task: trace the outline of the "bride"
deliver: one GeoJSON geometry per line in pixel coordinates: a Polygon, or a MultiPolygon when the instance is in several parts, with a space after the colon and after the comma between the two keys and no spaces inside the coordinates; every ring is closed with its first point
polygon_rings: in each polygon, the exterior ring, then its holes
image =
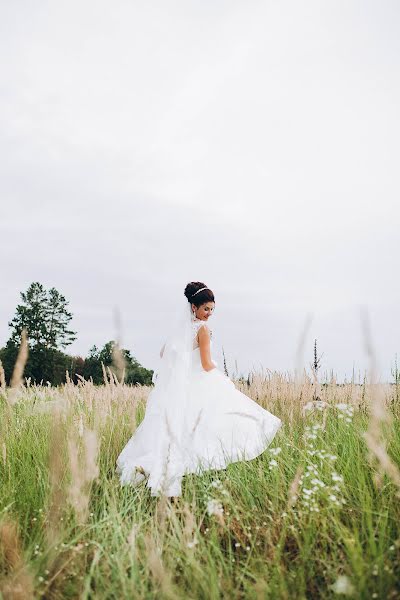
{"type": "Polygon", "coordinates": [[[260,406],[250,398],[235,388],[234,383],[218,369],[211,355],[212,335],[208,322],[215,308],[214,293],[203,282],[191,282],[186,286],[177,319],[161,351],[158,368],[153,376],[154,387],[149,394],[144,418],[117,458],[117,471],[122,485],[136,485],[146,479],[152,496],[163,494],[170,497],[182,495],[181,485],[183,476],[189,473],[199,474],[208,469],[224,469],[229,463],[256,458],[267,448],[282,424],[281,420],[260,406]]]}

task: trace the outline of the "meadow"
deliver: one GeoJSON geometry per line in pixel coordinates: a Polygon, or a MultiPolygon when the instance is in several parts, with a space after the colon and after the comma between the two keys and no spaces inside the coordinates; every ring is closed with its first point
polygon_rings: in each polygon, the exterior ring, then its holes
{"type": "Polygon", "coordinates": [[[250,381],[234,380],[238,388],[284,421],[271,446],[256,459],[229,464],[228,469],[184,476],[183,495],[173,502],[164,497],[151,497],[144,481],[137,488],[121,487],[115,469],[115,460],[143,416],[149,387],[123,385],[109,368],[102,387],[83,380],[56,387],[31,385],[29,380],[7,389],[2,382],[0,397],[0,591],[3,599],[47,598],[150,599],[264,599],[361,598],[400,599],[400,474],[400,382],[382,385],[369,381],[339,385],[333,376],[322,385],[304,372],[301,378],[274,372],[253,373],[250,381]]]}

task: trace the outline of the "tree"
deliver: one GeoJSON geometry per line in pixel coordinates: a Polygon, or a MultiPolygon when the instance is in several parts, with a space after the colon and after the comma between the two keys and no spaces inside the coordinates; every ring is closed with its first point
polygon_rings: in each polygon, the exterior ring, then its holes
{"type": "Polygon", "coordinates": [[[68,325],[73,316],[67,309],[68,301],[53,287],[47,292],[39,282],[33,282],[26,292],[20,292],[23,303],[17,306],[15,318],[9,324],[12,330],[11,341],[18,345],[21,337],[22,328],[26,327],[28,334],[28,342],[31,349],[40,348],[57,350],[59,347],[64,348],[72,343],[76,338],[75,332],[68,329],[68,325]]]}
{"type": "MultiPolygon", "coordinates": [[[[90,349],[88,358],[67,355],[61,350],[73,342],[76,338],[75,332],[69,329],[69,323],[73,315],[67,310],[68,302],[54,287],[47,291],[40,282],[33,282],[25,292],[21,292],[22,303],[17,306],[15,316],[9,323],[11,335],[5,347],[0,349],[0,359],[3,365],[7,383],[10,382],[20,343],[22,328],[26,328],[28,336],[29,354],[27,363],[25,367],[24,376],[37,383],[48,381],[55,386],[65,382],[67,369],[72,380],[77,383],[79,374],[86,379],[92,378],[94,384],[103,384],[102,363],[118,374],[118,369],[113,365],[114,341],[108,341],[101,350],[94,346],[90,349]]],[[[151,385],[153,372],[141,366],[128,350],[122,349],[121,353],[125,363],[125,383],[151,385]]]]}
{"type": "MultiPolygon", "coordinates": [[[[85,361],[83,368],[83,376],[87,379],[92,378],[94,384],[102,384],[104,381],[103,376],[103,372],[101,363],[115,372],[113,364],[113,349],[116,341],[112,340],[105,344],[101,350],[95,345],[89,350],[89,354],[85,361]]],[[[125,376],[124,380],[126,384],[134,384],[138,383],[144,385],[151,385],[153,372],[141,366],[139,362],[132,356],[130,350],[120,349],[125,363],[125,376]]]]}
{"type": "Polygon", "coordinates": [[[21,292],[22,303],[17,306],[15,316],[9,323],[11,330],[11,335],[5,347],[0,352],[0,357],[3,363],[7,381],[10,381],[11,376],[20,343],[22,329],[26,327],[28,335],[29,356],[24,375],[31,378],[34,382],[48,381],[56,385],[63,382],[70,358],[60,350],[73,342],[76,338],[75,333],[67,327],[73,315],[67,310],[68,301],[54,287],[47,291],[40,282],[33,282],[25,292],[21,292]]]}

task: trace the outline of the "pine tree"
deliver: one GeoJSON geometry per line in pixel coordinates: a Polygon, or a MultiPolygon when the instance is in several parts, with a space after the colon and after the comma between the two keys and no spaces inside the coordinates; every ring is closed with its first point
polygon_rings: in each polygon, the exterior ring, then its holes
{"type": "Polygon", "coordinates": [[[21,292],[22,303],[17,306],[15,316],[9,323],[11,334],[6,346],[0,350],[0,358],[4,365],[7,382],[10,380],[21,339],[22,328],[26,328],[28,335],[29,356],[24,373],[25,377],[30,377],[34,382],[49,381],[56,386],[65,380],[65,372],[71,359],[60,350],[73,342],[76,338],[75,332],[68,328],[72,315],[67,309],[68,301],[53,287],[48,292],[40,282],[33,282],[25,292],[21,292]]]}
{"type": "Polygon", "coordinates": [[[68,325],[73,316],[67,309],[68,303],[63,295],[58,292],[54,287],[47,292],[40,282],[33,282],[26,292],[20,292],[23,303],[17,306],[15,318],[9,324],[12,330],[11,340],[15,345],[19,344],[22,330],[25,326],[28,332],[28,344],[33,349],[56,350],[60,348],[64,348],[73,342],[76,338],[75,332],[68,329],[68,325]]]}

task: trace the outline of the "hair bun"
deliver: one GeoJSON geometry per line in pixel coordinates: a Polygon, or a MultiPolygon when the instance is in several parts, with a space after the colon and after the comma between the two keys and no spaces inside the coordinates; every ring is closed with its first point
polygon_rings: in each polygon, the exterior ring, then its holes
{"type": "Polygon", "coordinates": [[[191,282],[186,285],[184,292],[184,294],[189,301],[195,292],[204,287],[207,285],[201,282],[191,282]]]}
{"type": "Polygon", "coordinates": [[[184,294],[189,302],[193,303],[198,307],[204,303],[211,302],[215,302],[214,293],[207,287],[205,283],[201,282],[190,282],[185,286],[184,294]],[[199,291],[197,295],[194,294],[199,291]]]}

